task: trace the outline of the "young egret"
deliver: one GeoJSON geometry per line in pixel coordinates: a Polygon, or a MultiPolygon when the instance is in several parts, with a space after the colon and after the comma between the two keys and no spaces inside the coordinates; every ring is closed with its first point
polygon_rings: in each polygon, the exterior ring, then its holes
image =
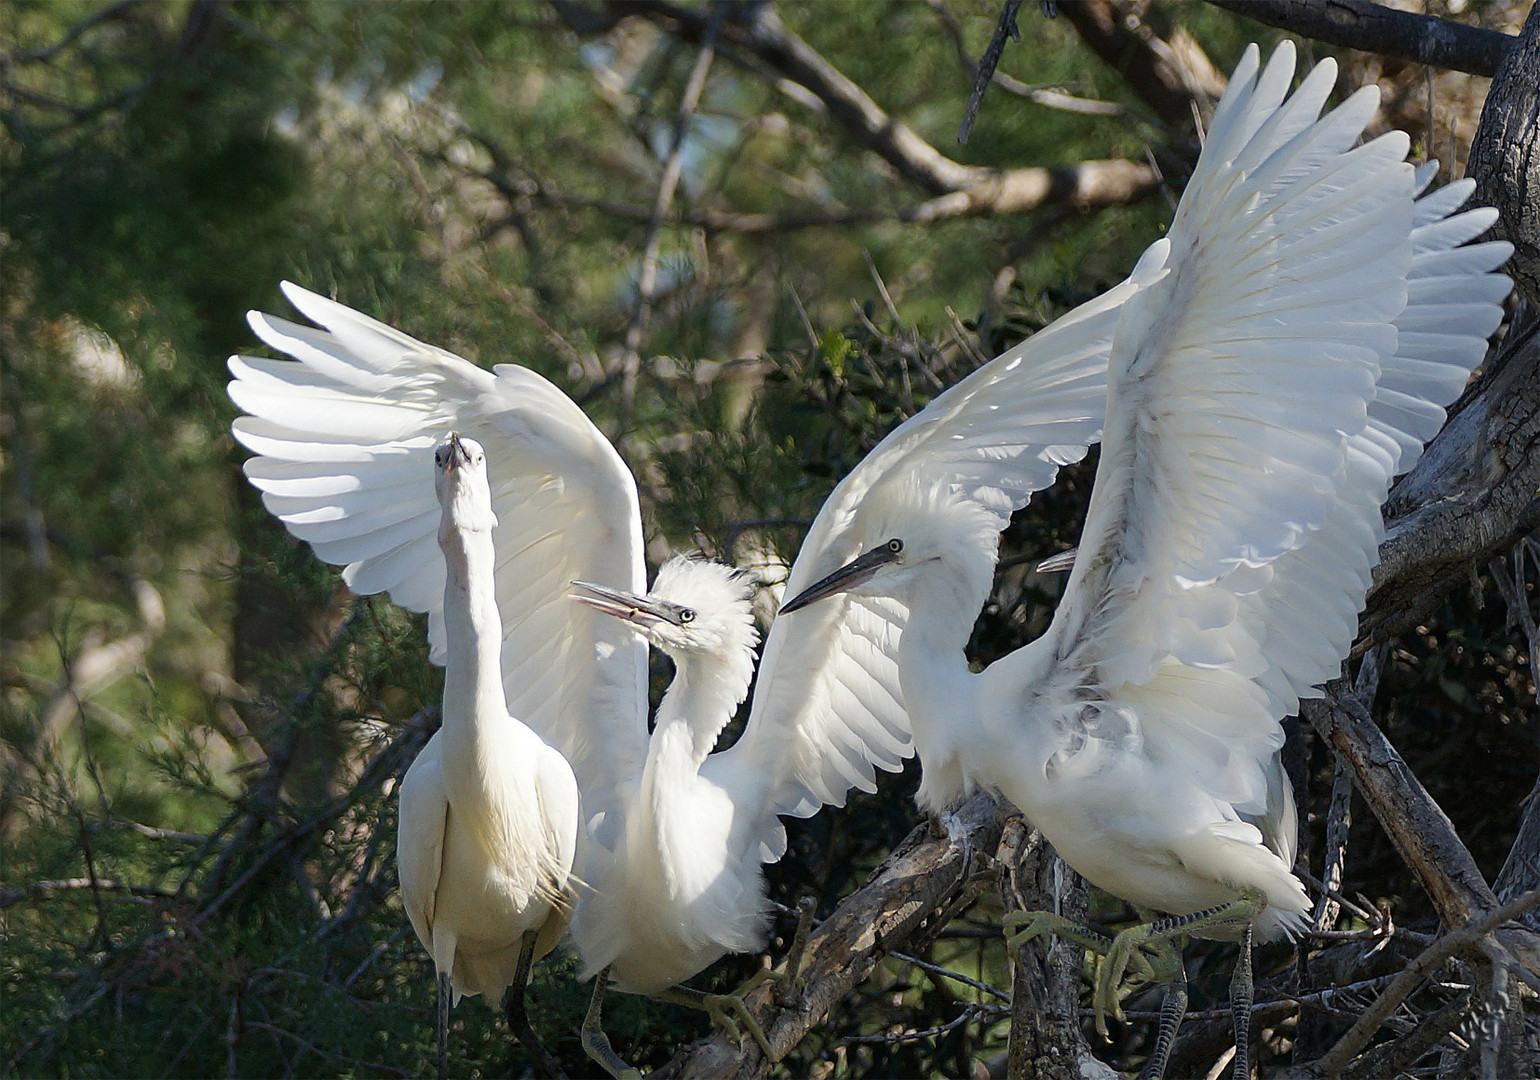
{"type": "Polygon", "coordinates": [[[439,1070],[446,1072],[445,1038],[450,997],[479,994],[492,1003],[508,991],[507,1016],[510,1029],[552,1075],[562,1075],[550,1054],[534,1035],[524,1014],[524,994],[532,961],[550,951],[565,930],[575,897],[570,876],[579,834],[580,804],[577,783],[566,759],[508,711],[500,671],[502,632],[494,588],[493,508],[485,455],[479,443],[453,434],[435,450],[435,487],[442,515],[436,531],[446,570],[443,609],[446,655],[442,723],[410,767],[400,786],[397,858],[403,903],[417,936],[432,956],[439,978],[439,1070]]]}
{"type": "MultiPolygon", "coordinates": [[[[612,853],[575,921],[574,932],[587,972],[598,974],[591,1024],[583,1032],[592,1057],[616,1072],[623,1067],[599,1029],[597,1018],[606,977],[623,992],[680,998],[672,988],[728,952],[752,952],[764,938],[767,913],[763,900],[759,831],[765,793],[750,786],[722,787],[703,769],[721,731],[748,693],[758,639],[747,580],[720,564],[677,556],[661,566],[650,592],[644,596],[576,580],[574,600],[621,620],[675,661],[675,675],[657,710],[646,760],[612,853]]],[[[741,1020],[763,1045],[764,1035],[734,996],[699,998],[692,994],[682,1000],[718,1011],[721,1005],[737,1004],[741,1020]]]]}
{"type": "MultiPolygon", "coordinates": [[[[440,515],[428,484],[434,447],[452,430],[485,446],[492,499],[496,602],[502,617],[501,676],[509,711],[566,755],[582,793],[588,840],[576,874],[587,883],[641,881],[650,872],[671,890],[655,909],[657,923],[694,936],[688,952],[661,956],[649,927],[632,921],[632,896],[580,899],[578,950],[613,967],[626,987],[667,987],[728,952],[757,948],[768,922],[760,867],[785,853],[786,839],[779,815],[808,817],[825,804],[841,805],[850,787],[875,790],[875,769],[896,770],[912,751],[893,656],[902,608],[882,598],[778,621],[766,642],[748,725],[737,743],[701,764],[699,778],[732,795],[735,812],[727,845],[706,821],[684,829],[667,802],[676,789],[646,782],[648,760],[670,755],[647,725],[647,644],[627,624],[569,599],[574,580],[638,597],[646,593],[642,530],[635,480],[611,445],[571,399],[536,373],[508,363],[489,371],[287,282],[284,295],[320,329],[253,312],[248,318],[258,336],[296,361],[232,356],[230,396],[246,414],[232,425],[235,437],[256,454],[244,467],[268,509],[325,561],[344,566],[343,579],[356,594],[386,592],[404,608],[427,613],[433,661],[446,658],[445,561],[434,540],[440,515]]],[[[717,716],[691,708],[691,723],[718,732],[733,712],[725,692],[717,716]]],[[[678,789],[681,808],[691,806],[699,784],[678,789]]],[[[798,561],[790,581],[812,581],[798,561]]],[[[1002,432],[1013,418],[1008,409],[999,416],[1002,432]]]]}
{"type": "MultiPolygon", "coordinates": [[[[1353,638],[1381,538],[1380,508],[1393,475],[1410,467],[1483,354],[1510,283],[1493,271],[1510,252],[1505,243],[1468,244],[1496,219],[1490,209],[1456,213],[1474,187],[1466,180],[1416,199],[1435,169],[1406,165],[1407,136],[1393,132],[1354,147],[1378,100],[1368,87],[1320,118],[1336,69],[1326,60],[1286,99],[1295,66],[1293,46],[1283,43],[1260,74],[1257,48],[1248,49],[1215,113],[1202,154],[1167,235],[1144,253],[1123,300],[1109,357],[1064,358],[1055,323],[1022,346],[1017,393],[1052,398],[1067,377],[1110,361],[1105,434],[1090,507],[1065,593],[1045,635],[974,675],[963,651],[991,584],[999,529],[1027,501],[1014,462],[1000,462],[992,476],[956,468],[944,448],[973,434],[943,397],[892,433],[837,489],[813,530],[830,552],[810,559],[832,571],[781,608],[792,613],[824,597],[834,606],[889,596],[909,610],[898,653],[901,684],[923,770],[920,801],[938,810],[977,785],[997,787],[1038,826],[1068,864],[1104,890],[1172,917],[1104,939],[1077,930],[1073,935],[1109,954],[1094,996],[1100,1028],[1128,967],[1181,976],[1173,939],[1181,933],[1239,937],[1243,954],[1232,989],[1237,1045],[1235,1076],[1248,1076],[1249,940],[1297,933],[1304,927],[1307,896],[1292,871],[1296,811],[1279,765],[1280,720],[1336,673],[1353,638]]],[[[1160,1074],[1186,995],[1174,986],[1148,1073],[1160,1074]]],[[[1022,430],[1042,458],[1062,453],[1044,433],[1022,430]]],[[[1038,912],[1017,938],[1065,927],[1038,912]]]]}

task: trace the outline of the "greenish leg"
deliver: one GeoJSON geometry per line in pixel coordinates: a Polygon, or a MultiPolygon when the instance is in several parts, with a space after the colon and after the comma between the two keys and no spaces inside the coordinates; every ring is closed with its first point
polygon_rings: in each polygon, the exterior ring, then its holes
{"type": "Polygon", "coordinates": [[[802,967],[805,957],[807,941],[816,907],[816,900],[810,896],[804,896],[797,902],[798,924],[786,956],[784,973],[777,975],[769,973],[770,977],[778,979],[781,984],[776,991],[778,1001],[783,1003],[796,997],[800,992],[802,985],[802,967]]]}
{"type": "Polygon", "coordinates": [[[1050,934],[1079,944],[1099,956],[1105,956],[1113,944],[1113,939],[1082,923],[1047,911],[1018,911],[1007,913],[1002,920],[1008,948],[1017,949],[1036,937],[1050,934]]]}
{"type": "Polygon", "coordinates": [[[1188,1002],[1188,994],[1185,969],[1180,960],[1180,953],[1176,952],[1176,976],[1168,983],[1162,1003],[1155,1046],[1150,1057],[1135,1080],[1162,1080],[1176,1034],[1184,1017],[1188,1002]]]}
{"type": "Polygon", "coordinates": [[[581,1029],[581,1041],[586,1055],[617,1080],[641,1080],[640,1072],[626,1063],[613,1049],[602,1027],[602,1002],[608,987],[609,967],[596,974],[594,990],[589,1009],[581,1029]]]}
{"type": "MultiPolygon", "coordinates": [[[[705,1011],[719,1028],[734,1035],[742,1049],[745,1030],[757,1043],[769,1062],[775,1059],[762,1027],[753,1016],[740,993],[724,994],[711,994],[682,985],[677,985],[650,995],[658,1000],[694,1008],[705,1011]],[[728,1016],[729,1010],[736,1016],[728,1016]]],[[[764,981],[765,976],[776,977],[765,971],[753,977],[747,985],[752,986],[764,981]]]]}
{"type": "MultiPolygon", "coordinates": [[[[1096,1026],[1099,1033],[1106,1037],[1106,1014],[1122,1020],[1118,991],[1128,966],[1141,949],[1154,955],[1173,953],[1168,941],[1179,935],[1222,926],[1248,925],[1266,907],[1266,900],[1258,889],[1246,888],[1236,901],[1186,915],[1175,916],[1122,930],[1114,939],[1097,985],[1094,999],[1096,1026]],[[1164,949],[1151,948],[1164,945],[1164,949]]],[[[1168,956],[1161,959],[1162,966],[1169,962],[1168,956]]]]}
{"type": "Polygon", "coordinates": [[[439,972],[437,978],[437,1000],[436,1019],[437,1041],[437,1080],[448,1080],[448,1054],[447,1047],[450,1004],[452,1000],[452,987],[447,973],[439,972]]]}
{"type": "Polygon", "coordinates": [[[1251,1070],[1249,1055],[1249,1030],[1250,1014],[1253,1001],[1252,958],[1252,925],[1248,922],[1244,927],[1238,959],[1231,983],[1231,1010],[1236,1049],[1232,1075],[1235,1080],[1250,1080],[1251,1070]]]}
{"type": "Polygon", "coordinates": [[[555,1058],[536,1035],[528,1020],[525,1005],[525,993],[537,938],[536,931],[530,930],[523,935],[518,963],[514,980],[509,988],[505,1008],[505,1016],[511,1034],[529,1051],[544,1074],[562,1080],[568,1080],[555,1058]]]}

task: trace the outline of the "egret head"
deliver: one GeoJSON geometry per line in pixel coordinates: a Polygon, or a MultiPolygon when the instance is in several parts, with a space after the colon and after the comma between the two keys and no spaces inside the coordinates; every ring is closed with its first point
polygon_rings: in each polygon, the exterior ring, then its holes
{"type": "Polygon", "coordinates": [[[572,582],[583,593],[572,595],[575,601],[625,621],[652,644],[679,661],[691,655],[743,658],[751,665],[758,634],[753,620],[749,582],[730,567],[703,560],[676,555],[660,568],[650,592],[644,597],[587,582],[572,582]]]}
{"type": "Polygon", "coordinates": [[[493,509],[484,450],[477,441],[452,433],[435,449],[435,488],[442,511],[440,532],[441,538],[450,530],[490,531],[498,523],[493,509]]]}
{"type": "Polygon", "coordinates": [[[944,484],[914,484],[873,493],[857,513],[841,543],[858,547],[860,553],[780,606],[780,615],[788,614],[836,593],[889,596],[908,601],[920,582],[943,582],[983,604],[992,576],[1003,519],[975,499],[944,484]]]}

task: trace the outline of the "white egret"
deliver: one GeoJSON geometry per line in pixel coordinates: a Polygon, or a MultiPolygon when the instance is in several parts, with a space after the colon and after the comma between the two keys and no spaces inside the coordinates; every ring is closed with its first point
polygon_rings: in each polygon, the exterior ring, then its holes
{"type": "Polygon", "coordinates": [[[760,877],[760,832],[765,793],[757,786],[722,787],[703,770],[721,732],[747,694],[753,674],[757,636],[748,581],[721,564],[676,556],[660,568],[650,592],[643,596],[579,580],[574,600],[624,621],[675,661],[675,675],[655,715],[646,761],[611,857],[600,868],[573,928],[587,972],[600,976],[584,1041],[593,1057],[615,1072],[624,1068],[597,1024],[605,979],[624,992],[661,996],[707,1008],[722,1023],[721,1006],[738,1003],[739,1019],[763,1045],[764,1034],[736,997],[679,995],[675,986],[729,952],[752,952],[763,941],[767,916],[760,877]]]}
{"type": "Polygon", "coordinates": [[[579,836],[581,804],[576,780],[566,758],[508,712],[500,671],[502,631],[494,590],[493,510],[484,451],[475,441],[452,434],[435,452],[435,486],[442,515],[436,531],[446,567],[443,613],[446,650],[442,723],[408,770],[400,786],[397,858],[403,903],[416,934],[433,959],[439,978],[439,1071],[446,1072],[445,1033],[450,996],[478,995],[495,1004],[507,990],[509,1027],[552,1075],[561,1075],[555,1061],[531,1030],[524,1013],[524,992],[532,962],[549,952],[563,935],[576,898],[571,873],[579,836]]]}
{"type": "Polygon", "coordinates": [[[345,566],[342,579],[357,593],[385,592],[407,609],[427,612],[433,660],[445,660],[444,561],[433,540],[440,516],[427,485],[433,447],[452,429],[485,445],[494,513],[495,593],[503,624],[502,677],[509,710],[568,757],[582,793],[588,840],[577,876],[610,892],[582,898],[574,932],[589,974],[609,965],[622,988],[660,992],[729,952],[757,948],[768,922],[760,865],[784,854],[786,837],[777,815],[808,816],[825,804],[841,804],[851,786],[875,791],[875,769],[897,770],[912,751],[892,654],[900,607],[882,599],[778,621],[768,637],[747,728],[734,746],[705,760],[692,782],[646,771],[650,760],[676,761],[669,733],[687,728],[700,739],[690,752],[701,756],[729,718],[749,678],[746,637],[719,659],[738,672],[711,696],[677,690],[669,707],[689,719],[648,732],[646,643],[627,625],[568,598],[573,580],[639,597],[647,592],[636,482],[612,446],[567,396],[531,370],[506,363],[490,372],[287,282],[285,296],[322,330],[253,312],[249,321],[260,338],[299,362],[232,356],[230,395],[247,414],[232,426],[236,438],[257,454],[244,467],[267,507],[324,560],[345,566]],[[651,922],[632,918],[639,901],[612,890],[649,887],[651,922]],[[724,837],[718,803],[701,794],[710,783],[735,807],[724,837]]]}
{"type": "MultiPolygon", "coordinates": [[[[1406,165],[1407,137],[1397,131],[1353,147],[1378,103],[1369,87],[1317,120],[1336,75],[1326,60],[1285,100],[1295,69],[1293,45],[1283,43],[1260,75],[1257,48],[1249,47],[1215,113],[1205,146],[1167,235],[1146,252],[1125,289],[1112,343],[1104,443],[1083,535],[1063,597],[1045,635],[974,675],[963,650],[991,584],[999,531],[1036,482],[1018,465],[1076,455],[1052,429],[1023,427],[1017,459],[959,470],[948,447],[975,437],[968,419],[985,401],[1024,408],[969,385],[996,365],[976,373],[891,434],[833,493],[802,556],[830,573],[781,608],[899,599],[909,610],[898,653],[901,685],[923,771],[921,803],[936,811],[977,785],[999,789],[1042,831],[1066,862],[1103,890],[1173,917],[1091,943],[1109,953],[1096,991],[1097,1016],[1116,1012],[1125,966],[1181,972],[1171,939],[1184,932],[1241,938],[1242,959],[1233,988],[1238,1076],[1245,1074],[1250,940],[1300,932],[1307,896],[1292,872],[1296,812],[1279,764],[1280,720],[1336,673],[1353,637],[1381,537],[1380,508],[1393,475],[1410,467],[1483,354],[1509,283],[1493,271],[1509,254],[1505,243],[1469,244],[1496,219],[1490,209],[1456,213],[1474,188],[1465,180],[1417,199],[1435,169],[1406,165]],[[968,411],[953,409],[950,398],[970,394],[968,411]]],[[[1013,395],[1050,402],[1074,379],[1092,380],[1110,356],[1072,355],[1078,311],[1023,343],[1010,376],[1013,395]]],[[[1149,1072],[1159,1073],[1179,1014],[1168,1011],[1149,1072]]],[[[1033,917],[1022,937],[1063,924],[1033,917]]]]}

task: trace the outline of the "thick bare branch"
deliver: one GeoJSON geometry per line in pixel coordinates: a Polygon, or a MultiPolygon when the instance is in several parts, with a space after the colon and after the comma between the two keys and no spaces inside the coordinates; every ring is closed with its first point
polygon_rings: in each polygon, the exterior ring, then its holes
{"type": "MultiPolygon", "coordinates": [[[[1149,166],[1119,159],[1088,161],[1064,168],[1022,168],[1001,172],[969,189],[940,196],[907,207],[801,211],[784,213],[744,212],[699,207],[673,212],[664,218],[665,223],[744,235],[768,235],[820,228],[837,228],[884,221],[925,224],[958,218],[1024,213],[1052,205],[1085,209],[1135,202],[1156,190],[1157,181],[1149,166]]],[[[528,199],[539,206],[590,208],[623,220],[651,222],[652,209],[618,201],[564,193],[544,184],[528,199]]],[[[506,187],[500,177],[486,177],[499,188],[506,187]]]]}
{"type": "Polygon", "coordinates": [[[1476,566],[1483,565],[1540,526],[1540,334],[1533,323],[1527,331],[1509,335],[1512,340],[1491,363],[1483,383],[1471,392],[1420,460],[1416,468],[1397,484],[1386,507],[1387,530],[1366,609],[1360,620],[1358,653],[1411,627],[1476,566]]]}
{"type": "Polygon", "coordinates": [[[1180,28],[1173,29],[1171,42],[1164,41],[1151,26],[1143,24],[1140,13],[1146,5],[1130,3],[1126,0],[1065,0],[1059,4],[1060,14],[1073,26],[1085,44],[1107,65],[1121,74],[1126,84],[1161,122],[1176,131],[1191,130],[1194,93],[1217,99],[1224,89],[1225,78],[1215,70],[1193,40],[1180,28]]]}
{"type": "MultiPolygon", "coordinates": [[[[947,834],[937,836],[929,823],[917,827],[880,867],[866,885],[850,895],[809,936],[798,990],[784,1002],[777,1001],[773,985],[760,986],[747,1000],[777,1056],[787,1054],[845,996],[868,977],[885,954],[936,928],[933,917],[965,888],[977,857],[995,852],[1004,816],[994,799],[981,792],[946,818],[947,834]]],[[[720,1032],[685,1049],[651,1075],[658,1079],[700,1076],[729,1077],[747,1080],[764,1076],[771,1067],[752,1040],[741,1050],[736,1040],[720,1032]]]]}
{"type": "MultiPolygon", "coordinates": [[[[780,22],[773,9],[761,8],[752,21],[725,19],[720,30],[721,43],[751,54],[761,64],[812,93],[834,119],[860,143],[890,164],[902,177],[937,198],[922,206],[914,220],[925,221],[944,217],[1021,212],[1059,201],[1086,206],[1125,202],[1154,190],[1159,178],[1148,165],[1126,161],[1088,162],[1065,171],[1032,167],[998,170],[958,163],[942,154],[906,125],[888,115],[869,95],[780,22]]],[[[701,40],[710,21],[705,13],[661,0],[613,0],[610,11],[645,17],[685,40],[701,40]]]]}
{"type": "Polygon", "coordinates": [[[1328,43],[1458,71],[1491,77],[1514,44],[1516,38],[1493,30],[1465,25],[1451,20],[1394,9],[1366,0],[1209,0],[1212,4],[1264,23],[1328,43]]]}
{"type": "Polygon", "coordinates": [[[1490,88],[1472,144],[1468,172],[1478,183],[1476,202],[1496,207],[1502,216],[1493,232],[1516,245],[1507,270],[1533,309],[1540,311],[1540,50],[1540,6],[1532,7],[1515,46],[1502,62],[1490,88]]]}

